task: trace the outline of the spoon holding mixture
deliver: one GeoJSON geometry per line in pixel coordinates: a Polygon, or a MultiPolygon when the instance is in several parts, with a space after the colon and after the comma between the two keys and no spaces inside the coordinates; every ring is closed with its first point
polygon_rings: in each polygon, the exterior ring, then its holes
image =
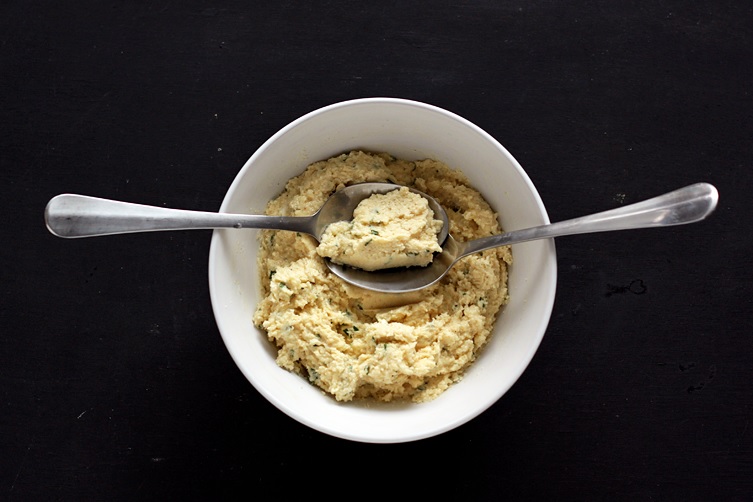
{"type": "Polygon", "coordinates": [[[404,293],[423,289],[435,283],[445,276],[455,263],[466,256],[496,247],[529,241],[578,234],[687,224],[703,220],[713,212],[718,202],[718,193],[715,187],[706,183],[698,183],[640,202],[615,209],[552,224],[543,225],[463,242],[456,241],[449,233],[442,244],[442,250],[428,266],[403,269],[390,269],[374,272],[368,272],[354,268],[331,264],[330,269],[345,281],[363,288],[384,293],[404,293]]]}

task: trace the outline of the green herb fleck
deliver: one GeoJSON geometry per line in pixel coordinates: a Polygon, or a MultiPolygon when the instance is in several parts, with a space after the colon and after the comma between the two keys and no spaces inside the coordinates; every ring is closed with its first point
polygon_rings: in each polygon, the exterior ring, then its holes
{"type": "Polygon", "coordinates": [[[314,368],[307,368],[309,381],[313,383],[314,383],[319,380],[320,376],[316,369],[314,368]]]}

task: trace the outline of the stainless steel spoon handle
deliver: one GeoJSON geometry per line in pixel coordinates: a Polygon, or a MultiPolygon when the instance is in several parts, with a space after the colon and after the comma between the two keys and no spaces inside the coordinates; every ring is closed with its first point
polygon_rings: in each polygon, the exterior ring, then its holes
{"type": "Polygon", "coordinates": [[[59,237],[72,238],[152,231],[227,228],[248,228],[290,230],[311,233],[312,217],[286,217],[206,212],[158,207],[72,194],[62,194],[50,199],[45,211],[45,221],[50,232],[59,237]]]}
{"type": "Polygon", "coordinates": [[[678,225],[696,222],[704,219],[713,212],[718,201],[718,193],[715,187],[706,183],[698,183],[643,201],[615,209],[552,224],[535,227],[469,241],[460,250],[458,258],[474,253],[500,246],[534,240],[579,234],[632,229],[678,225]]]}

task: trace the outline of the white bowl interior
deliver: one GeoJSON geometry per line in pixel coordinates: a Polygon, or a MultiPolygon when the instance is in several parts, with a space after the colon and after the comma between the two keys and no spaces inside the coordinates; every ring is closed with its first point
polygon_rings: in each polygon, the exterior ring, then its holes
{"type": "MultiPolygon", "coordinates": [[[[256,264],[258,244],[256,230],[216,230],[211,241],[209,272],[210,292],[217,324],[228,350],[241,371],[261,394],[289,416],[319,431],[345,439],[377,443],[393,443],[426,438],[457,427],[483,412],[506,392],[525,370],[542,340],[553,306],[556,284],[556,262],[553,240],[537,241],[513,246],[514,263],[509,275],[511,299],[496,323],[494,335],[484,351],[460,382],[433,401],[421,404],[338,403],[302,378],[276,366],[275,351],[264,333],[253,326],[251,319],[261,295],[256,264]]],[[[423,103],[390,98],[370,98],[339,103],[313,112],[286,126],[257,150],[237,175],[221,206],[221,212],[262,213],[267,202],[282,191],[287,180],[303,171],[309,163],[355,149],[386,152],[408,160],[434,158],[464,172],[499,214],[503,228],[510,230],[548,223],[548,217],[536,189],[515,159],[494,139],[474,125],[452,113],[423,103]]]]}

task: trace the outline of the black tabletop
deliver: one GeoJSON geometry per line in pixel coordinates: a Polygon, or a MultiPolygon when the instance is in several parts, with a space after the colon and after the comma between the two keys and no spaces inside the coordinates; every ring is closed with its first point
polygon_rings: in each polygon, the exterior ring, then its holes
{"type": "Polygon", "coordinates": [[[0,7],[0,175],[3,243],[0,253],[0,500],[213,500],[273,493],[281,497],[395,495],[491,500],[751,500],[753,496],[753,274],[751,216],[753,113],[753,11],[749,1],[558,1],[310,2],[172,1],[128,2],[7,0],[0,7]],[[261,397],[236,368],[215,325],[206,281],[210,231],[155,233],[68,241],[49,235],[43,223],[44,206],[57,193],[72,192],[156,205],[216,211],[237,171],[261,144],[287,123],[316,108],[348,99],[375,96],[401,97],[426,102],[459,114],[489,132],[515,156],[535,183],[553,221],[617,207],[700,181],[715,184],[721,204],[709,220],[688,226],[558,239],[558,292],[548,332],[527,371],[506,395],[476,419],[443,435],[411,443],[375,445],[344,441],[302,426],[261,397]]]}

